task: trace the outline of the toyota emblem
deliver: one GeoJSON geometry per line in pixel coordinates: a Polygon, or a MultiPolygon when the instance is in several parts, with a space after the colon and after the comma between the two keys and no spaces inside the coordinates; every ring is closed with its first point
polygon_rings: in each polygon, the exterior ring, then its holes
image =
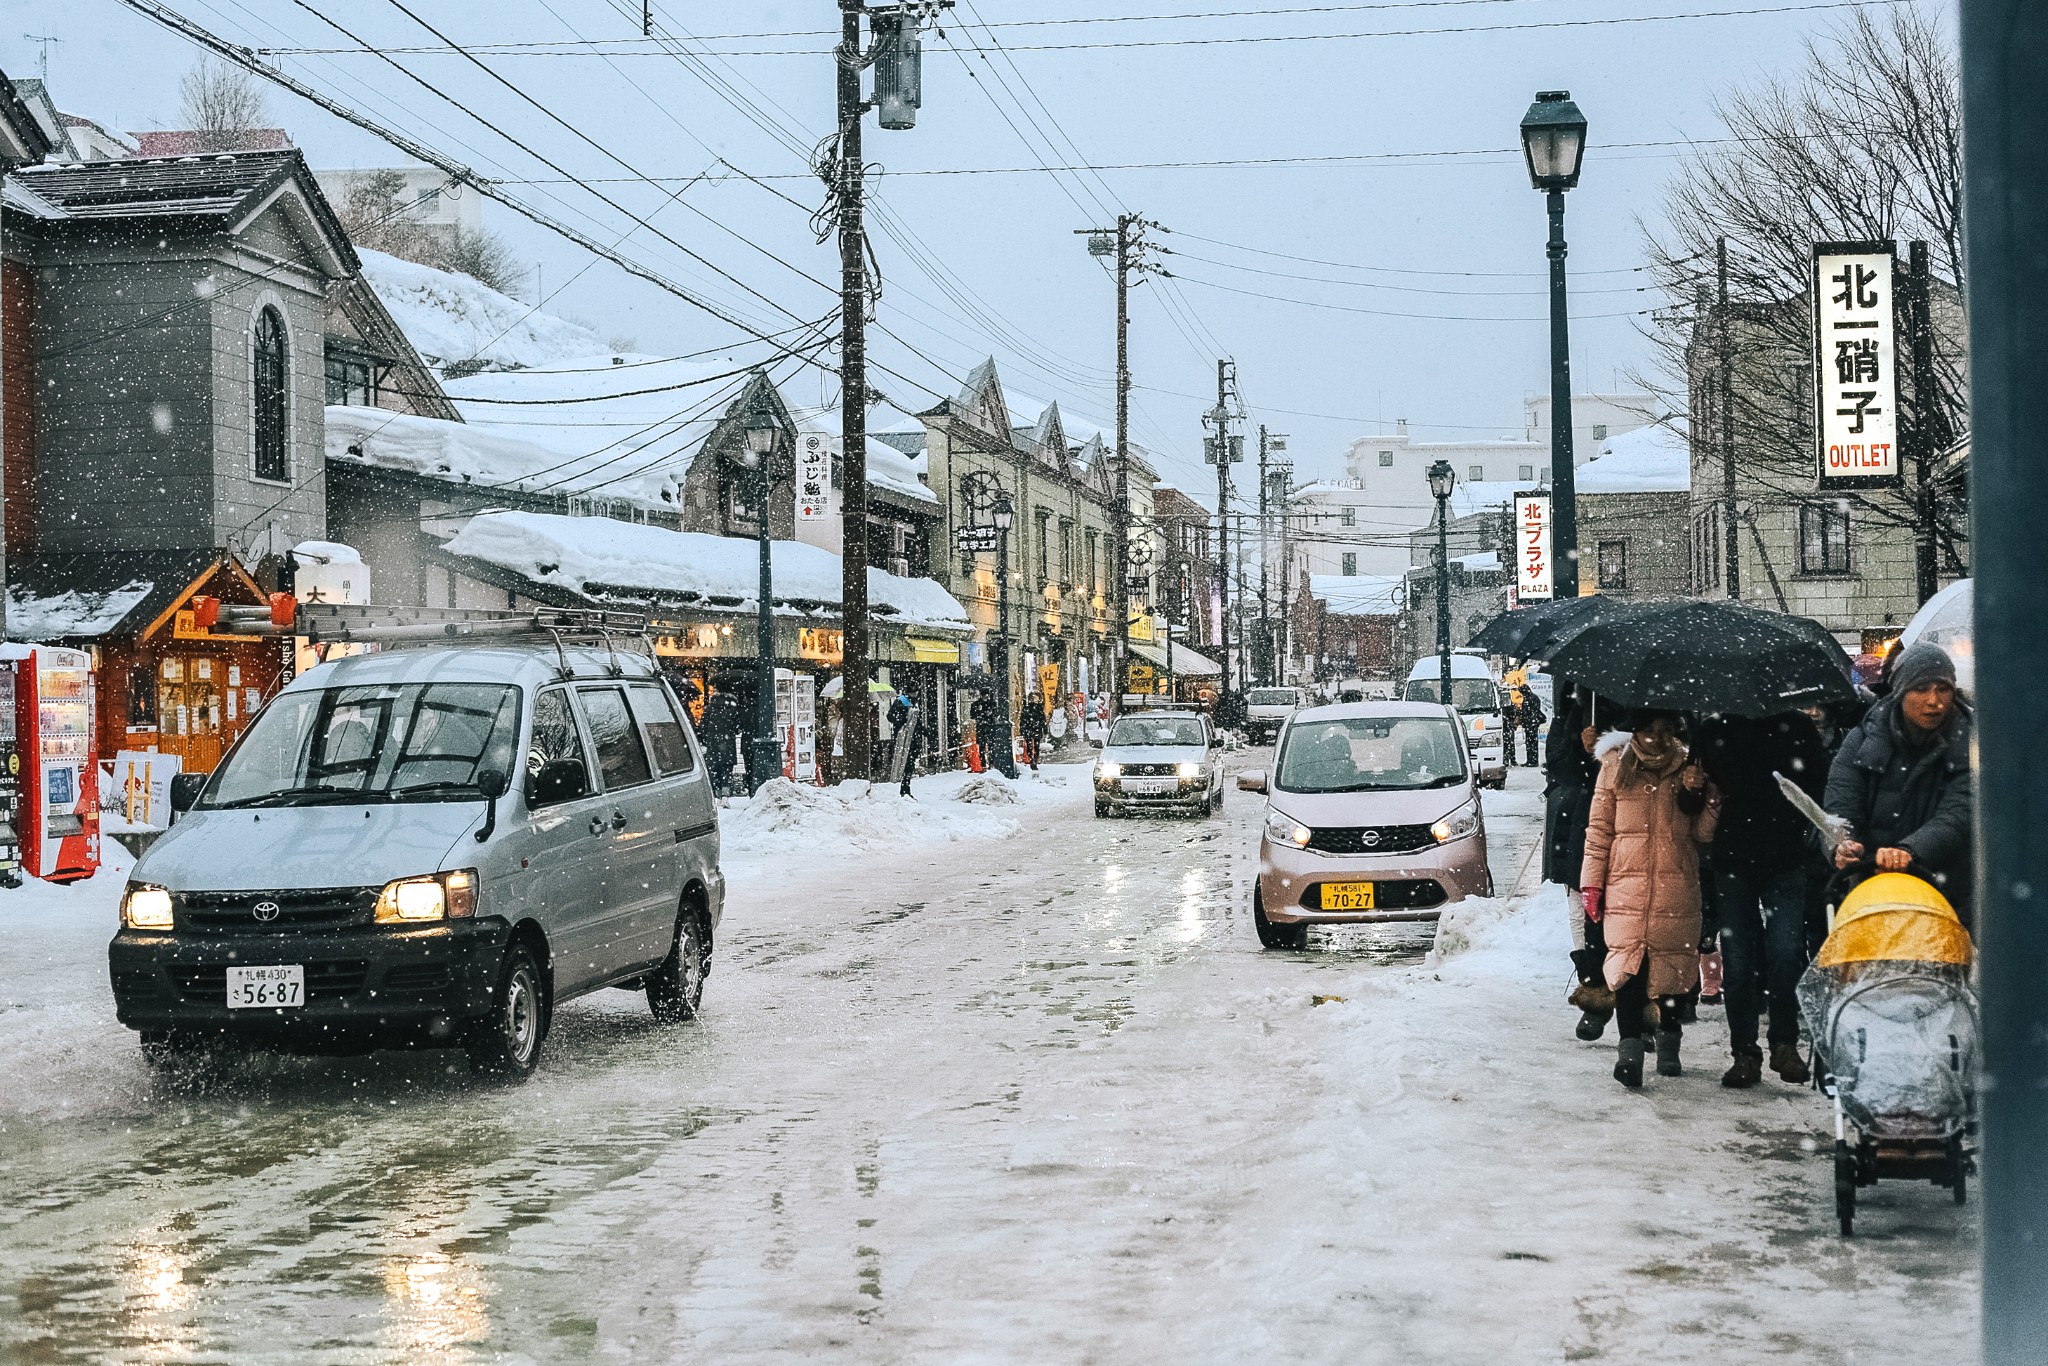
{"type": "Polygon", "coordinates": [[[1362,843],[1367,847],[1374,847],[1380,842],[1381,836],[1377,830],[1368,829],[1362,836],[1362,843]]]}
{"type": "Polygon", "coordinates": [[[251,910],[256,920],[264,922],[274,921],[281,914],[281,908],[275,901],[265,900],[255,904],[251,910]]]}

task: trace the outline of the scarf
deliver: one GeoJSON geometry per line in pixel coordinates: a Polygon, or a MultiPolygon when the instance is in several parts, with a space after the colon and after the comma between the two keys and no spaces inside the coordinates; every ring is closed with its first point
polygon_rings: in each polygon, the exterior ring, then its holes
{"type": "Polygon", "coordinates": [[[1632,778],[1647,783],[1672,775],[1684,764],[1687,754],[1685,746],[1675,737],[1655,737],[1646,732],[1637,732],[1630,737],[1623,767],[1634,772],[1624,772],[1624,779],[1632,778]]]}

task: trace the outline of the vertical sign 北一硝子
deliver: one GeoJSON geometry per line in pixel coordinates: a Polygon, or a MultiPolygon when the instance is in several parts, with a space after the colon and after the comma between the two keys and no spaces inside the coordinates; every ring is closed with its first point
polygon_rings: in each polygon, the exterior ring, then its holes
{"type": "Polygon", "coordinates": [[[1891,243],[1817,243],[1813,254],[1814,346],[1818,486],[1822,489],[1891,486],[1900,482],[1901,472],[1897,440],[1896,326],[1894,308],[1895,254],[1891,243]]]}
{"type": "Polygon", "coordinates": [[[1553,597],[1553,563],[1551,551],[1551,503],[1549,497],[1538,495],[1517,495],[1514,500],[1515,554],[1513,589],[1516,603],[1548,600],[1553,597]]]}
{"type": "Polygon", "coordinates": [[[796,518],[801,521],[826,519],[830,514],[830,491],[831,455],[830,438],[820,433],[805,433],[798,444],[796,518]]]}

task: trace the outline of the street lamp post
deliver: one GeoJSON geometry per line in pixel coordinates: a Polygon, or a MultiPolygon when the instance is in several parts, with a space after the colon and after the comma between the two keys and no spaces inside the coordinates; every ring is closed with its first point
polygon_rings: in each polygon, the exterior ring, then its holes
{"type": "Polygon", "coordinates": [[[744,441],[739,449],[738,463],[752,474],[759,557],[757,603],[757,679],[754,727],[746,745],[746,765],[750,793],[781,771],[782,746],[775,727],[775,678],[772,599],[773,594],[770,513],[770,462],[777,443],[778,429],[773,412],[758,402],[744,418],[744,441]]]}
{"type": "Polygon", "coordinates": [[[1552,522],[1553,594],[1560,598],[1577,597],[1579,588],[1566,270],[1567,247],[1564,232],[1564,194],[1578,183],[1588,124],[1567,91],[1540,92],[1519,126],[1531,183],[1546,194],[1549,223],[1548,254],[1550,278],[1552,414],[1551,454],[1553,498],[1552,522]]]}
{"type": "Polygon", "coordinates": [[[1008,491],[998,489],[991,505],[991,520],[997,531],[996,568],[998,587],[997,629],[990,646],[991,674],[995,682],[994,718],[991,735],[982,740],[982,750],[985,756],[993,749],[993,764],[1004,776],[1014,779],[1017,775],[1012,744],[1012,723],[1010,707],[1009,592],[1008,540],[1014,517],[1014,508],[1008,491]]]}
{"type": "Polygon", "coordinates": [[[1447,706],[1452,704],[1452,686],[1447,528],[1448,500],[1456,484],[1455,471],[1448,461],[1439,459],[1427,471],[1428,484],[1437,504],[1436,605],[1438,651],[1440,668],[1440,701],[1447,706]]]}

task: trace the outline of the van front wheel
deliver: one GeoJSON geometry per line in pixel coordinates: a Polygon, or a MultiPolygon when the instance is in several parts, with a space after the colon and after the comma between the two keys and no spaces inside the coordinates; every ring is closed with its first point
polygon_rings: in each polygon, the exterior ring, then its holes
{"type": "Polygon", "coordinates": [[[515,941],[506,951],[490,1013],[473,1025],[464,1043],[474,1071],[522,1082],[534,1071],[546,1030],[546,1008],[542,973],[531,947],[515,941]]]}
{"type": "Polygon", "coordinates": [[[670,1024],[687,1022],[697,1016],[707,973],[707,956],[697,916],[687,911],[680,917],[670,954],[647,980],[647,993],[651,1011],[657,1021],[670,1024]]]}

